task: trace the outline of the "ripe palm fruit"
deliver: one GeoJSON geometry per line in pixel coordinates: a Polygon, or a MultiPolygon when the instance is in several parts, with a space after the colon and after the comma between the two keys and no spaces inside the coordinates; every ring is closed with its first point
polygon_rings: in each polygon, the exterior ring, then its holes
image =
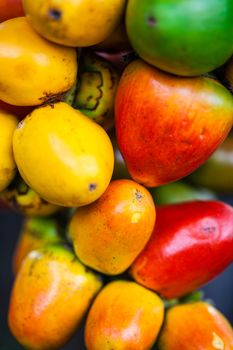
{"type": "Polygon", "coordinates": [[[91,118],[101,125],[107,130],[111,128],[114,124],[114,101],[119,78],[117,71],[108,61],[92,53],[84,53],[82,57],[78,85],[77,93],[76,93],[73,106],[79,110],[84,114],[91,118]]]}
{"type": "Polygon", "coordinates": [[[54,42],[64,45],[76,47],[82,47],[94,45],[101,42],[109,36],[118,26],[122,19],[122,18],[126,0],[81,0],[77,1],[71,0],[36,0],[23,0],[23,4],[25,12],[34,28],[42,35],[46,38],[54,42]]]}
{"type": "Polygon", "coordinates": [[[18,272],[24,258],[32,251],[43,247],[47,244],[52,243],[58,243],[63,241],[59,228],[57,220],[50,218],[35,217],[31,218],[27,218],[24,223],[21,231],[19,240],[15,249],[13,261],[13,269],[14,273],[18,272]]]}
{"type": "Polygon", "coordinates": [[[4,190],[9,184],[12,180],[15,175],[16,171],[16,166],[13,155],[12,144],[12,140],[14,131],[18,123],[17,118],[10,114],[6,112],[0,110],[0,167],[0,192],[4,190]]]}
{"type": "Polygon", "coordinates": [[[158,345],[157,344],[159,350],[207,350],[233,350],[233,331],[230,325],[223,315],[217,310],[217,309],[205,302],[196,302],[193,303],[175,306],[168,310],[165,319],[165,323],[159,338],[158,345]]]}
{"type": "Polygon", "coordinates": [[[38,105],[51,100],[69,90],[73,85],[76,79],[77,71],[77,58],[76,51],[70,48],[66,48],[49,42],[36,33],[30,25],[25,17],[20,17],[9,20],[0,24],[0,99],[10,104],[20,106],[31,106],[38,105]]]}
{"type": "Polygon", "coordinates": [[[33,190],[26,184],[22,178],[18,175],[4,191],[0,193],[0,198],[3,203],[7,206],[14,210],[18,211],[23,214],[29,216],[47,216],[59,211],[61,207],[49,203],[43,199],[33,190]]]}
{"type": "Polygon", "coordinates": [[[132,282],[118,280],[107,285],[100,293],[95,300],[88,315],[85,328],[85,343],[88,350],[110,350],[114,349],[121,350],[135,349],[146,350],[150,349],[155,341],[162,325],[164,314],[164,309],[162,300],[154,293],[132,282]]]}
{"type": "Polygon", "coordinates": [[[115,107],[115,124],[118,144],[130,174],[134,180],[148,187],[153,187],[178,180],[186,176],[203,164],[224,140],[232,127],[233,121],[233,98],[231,93],[217,81],[209,77],[186,78],[171,75],[154,68],[140,60],[136,60],[127,66],[120,80],[117,91],[115,107]]]}
{"type": "Polygon", "coordinates": [[[233,207],[223,202],[215,201],[195,201],[183,203],[166,205],[157,208],[157,217],[155,227],[149,241],[144,249],[130,267],[130,275],[139,283],[150,289],[154,290],[167,299],[179,298],[201,287],[219,274],[233,262],[233,207]]]}
{"type": "Polygon", "coordinates": [[[79,327],[94,297],[98,292],[102,286],[102,282],[99,276],[89,270],[80,263],[69,249],[57,244],[53,244],[40,249],[32,251],[24,260],[16,277],[11,297],[8,318],[10,329],[13,334],[20,344],[29,349],[34,350],[60,349],[70,338],[79,327]]]}
{"type": "Polygon", "coordinates": [[[78,111],[74,109],[65,103],[61,102],[51,106],[47,106],[36,109],[22,121],[14,134],[13,141],[14,154],[19,171],[25,182],[43,198],[54,204],[69,207],[76,207],[89,204],[99,198],[106,189],[111,179],[114,163],[114,156],[111,142],[107,134],[100,126],[78,111]]]}
{"type": "Polygon", "coordinates": [[[209,72],[222,65],[230,58],[233,53],[233,4],[232,0],[181,0],[177,1],[171,0],[129,0],[127,5],[126,22],[127,30],[130,41],[135,50],[144,60],[153,65],[168,72],[184,76],[193,76],[203,74],[209,72]]]}
{"type": "Polygon", "coordinates": [[[145,246],[149,239],[153,230],[156,216],[154,203],[150,194],[145,188],[131,180],[117,180],[112,181],[105,192],[96,202],[82,208],[78,208],[71,220],[70,227],[70,235],[73,242],[75,251],[80,260],[88,266],[103,273],[111,275],[116,275],[125,271],[132,263],[145,246]]]}

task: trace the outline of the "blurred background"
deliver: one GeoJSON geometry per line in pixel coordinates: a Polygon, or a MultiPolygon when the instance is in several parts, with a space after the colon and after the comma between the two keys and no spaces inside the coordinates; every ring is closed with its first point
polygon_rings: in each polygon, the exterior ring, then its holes
{"type": "MultiPolygon", "coordinates": [[[[0,251],[0,350],[17,350],[24,349],[19,345],[18,345],[11,335],[7,326],[7,312],[10,293],[13,281],[13,277],[12,273],[11,264],[12,257],[15,245],[17,241],[22,222],[22,216],[18,214],[5,210],[0,210],[0,234],[1,238],[0,251]]],[[[210,283],[203,289],[205,293],[205,297],[212,300],[217,308],[223,312],[233,325],[233,266],[233,265],[223,272],[220,276],[210,283]]],[[[66,350],[84,350],[85,348],[82,342],[82,334],[79,332],[71,341],[69,344],[62,349],[66,350]]]]}

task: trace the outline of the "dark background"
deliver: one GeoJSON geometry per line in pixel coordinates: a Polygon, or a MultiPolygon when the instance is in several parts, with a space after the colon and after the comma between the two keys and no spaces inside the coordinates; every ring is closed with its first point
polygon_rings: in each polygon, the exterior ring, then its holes
{"type": "MultiPolygon", "coordinates": [[[[14,248],[20,229],[22,222],[22,218],[20,215],[6,211],[0,209],[0,350],[19,350],[24,348],[19,346],[10,334],[7,325],[7,311],[10,292],[13,280],[11,269],[11,260],[14,248]]],[[[233,277],[232,279],[233,271],[233,264],[222,274],[204,288],[206,298],[212,299],[216,307],[224,313],[233,325],[233,277]]],[[[84,348],[80,331],[63,350],[84,350],[84,348]]]]}

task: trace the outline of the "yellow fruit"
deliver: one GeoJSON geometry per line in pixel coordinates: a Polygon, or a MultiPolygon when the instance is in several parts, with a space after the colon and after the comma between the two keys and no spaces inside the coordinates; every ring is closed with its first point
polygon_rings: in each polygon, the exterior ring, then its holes
{"type": "Polygon", "coordinates": [[[24,0],[23,3],[24,9],[27,16],[34,27],[41,35],[54,42],[64,45],[78,47],[82,47],[94,45],[103,41],[115,30],[121,21],[123,14],[126,1],[124,0],[71,0],[24,0]]]}
{"type": "Polygon", "coordinates": [[[12,145],[12,141],[13,133],[16,127],[18,122],[16,118],[12,115],[0,110],[0,192],[4,190],[9,184],[12,180],[14,176],[16,171],[16,167],[15,162],[13,156],[12,145]]]}
{"type": "Polygon", "coordinates": [[[25,106],[30,106],[42,104],[67,91],[71,88],[75,81],[77,73],[77,58],[76,51],[70,48],[66,48],[49,42],[36,33],[30,25],[25,17],[10,19],[0,24],[0,99],[12,105],[25,106]]]}
{"type": "Polygon", "coordinates": [[[26,118],[15,132],[13,139],[13,146],[16,162],[22,177],[29,186],[33,189],[43,198],[52,203],[63,206],[72,207],[76,207],[89,204],[101,196],[106,189],[110,181],[112,175],[114,163],[114,157],[111,142],[105,131],[97,124],[77,110],[74,109],[65,103],[61,102],[51,106],[42,107],[35,110],[29,115],[26,118]]]}

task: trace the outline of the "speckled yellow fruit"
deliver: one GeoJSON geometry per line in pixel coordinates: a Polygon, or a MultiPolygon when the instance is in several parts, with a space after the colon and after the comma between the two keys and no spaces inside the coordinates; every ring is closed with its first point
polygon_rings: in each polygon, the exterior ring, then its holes
{"type": "Polygon", "coordinates": [[[164,314],[164,308],[162,300],[156,294],[133,282],[117,280],[107,285],[100,293],[95,300],[91,308],[86,322],[85,331],[85,342],[87,350],[150,350],[157,337],[163,322],[164,314]]]}
{"type": "Polygon", "coordinates": [[[41,35],[54,42],[64,45],[76,47],[82,47],[94,45],[106,39],[118,26],[122,18],[126,1],[124,0],[72,0],[24,0],[23,3],[24,9],[27,16],[34,27],[41,35]]]}
{"type": "Polygon", "coordinates": [[[71,220],[69,230],[70,235],[76,254],[84,264],[102,273],[109,275],[116,275],[124,272],[133,262],[146,245],[152,233],[154,227],[156,215],[154,202],[149,192],[142,186],[133,181],[124,179],[111,182],[103,195],[96,201],[88,206],[77,209],[71,220]]]}
{"type": "Polygon", "coordinates": [[[99,275],[95,274],[82,265],[71,251],[62,245],[54,244],[50,244],[40,249],[34,250],[25,258],[17,275],[11,295],[8,318],[9,325],[12,333],[18,341],[24,348],[32,350],[45,350],[60,349],[78,329],[90,306],[91,302],[102,286],[102,281],[99,275]]]}
{"type": "Polygon", "coordinates": [[[16,165],[13,156],[12,146],[12,142],[13,134],[18,122],[16,118],[12,115],[0,110],[0,192],[4,190],[9,184],[13,178],[15,174],[16,169],[16,165]]]}
{"type": "Polygon", "coordinates": [[[0,99],[12,105],[25,106],[29,106],[38,105],[51,99],[55,96],[63,93],[67,91],[71,88],[75,81],[77,73],[77,55],[74,49],[60,46],[49,42],[36,33],[36,32],[29,24],[25,17],[20,17],[9,20],[0,24],[0,99]]]}
{"type": "Polygon", "coordinates": [[[114,160],[113,150],[111,142],[107,134],[104,129],[77,110],[74,109],[65,103],[61,102],[51,106],[43,107],[36,109],[29,115],[26,118],[15,131],[13,139],[13,146],[15,159],[20,173],[27,184],[38,193],[41,197],[54,204],[69,207],[76,207],[89,204],[99,198],[106,189],[109,183],[113,172],[114,160]]]}

